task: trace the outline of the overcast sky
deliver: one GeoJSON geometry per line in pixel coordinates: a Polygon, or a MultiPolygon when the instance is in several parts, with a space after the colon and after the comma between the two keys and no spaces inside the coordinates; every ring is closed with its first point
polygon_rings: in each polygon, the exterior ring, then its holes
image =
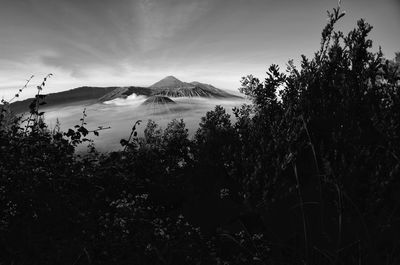
{"type": "MultiPolygon", "coordinates": [[[[55,75],[49,82],[45,92],[50,93],[85,85],[111,86],[136,85],[147,86],[168,75],[173,75],[182,80],[206,82],[225,89],[237,89],[240,85],[239,81],[242,76],[252,74],[261,77],[272,62],[284,66],[288,59],[299,60],[301,53],[310,56],[318,49],[321,30],[326,22],[326,12],[337,5],[337,0],[149,0],[0,0],[0,97],[10,98],[32,73],[36,76],[30,88],[25,91],[23,97],[33,96],[34,88],[46,74],[51,72],[55,75]]],[[[338,26],[346,32],[354,27],[358,18],[363,18],[375,27],[371,36],[376,49],[380,44],[387,58],[394,58],[394,52],[400,50],[400,0],[342,0],[342,7],[347,13],[338,26]]]]}

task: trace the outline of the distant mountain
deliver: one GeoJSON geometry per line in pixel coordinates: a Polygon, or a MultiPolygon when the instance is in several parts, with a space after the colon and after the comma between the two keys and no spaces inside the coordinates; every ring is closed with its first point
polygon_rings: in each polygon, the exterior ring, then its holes
{"type": "MultiPolygon", "coordinates": [[[[173,76],[168,76],[148,87],[136,87],[132,86],[128,87],[81,87],[57,93],[48,94],[46,98],[46,103],[43,108],[65,105],[77,104],[85,101],[85,105],[108,101],[118,98],[126,98],[133,94],[149,97],[149,101],[158,104],[162,104],[166,103],[170,100],[173,102],[169,97],[195,97],[218,98],[242,98],[210,85],[198,82],[193,82],[189,83],[183,82],[173,76]],[[151,97],[153,96],[160,96],[158,97],[151,97]]],[[[29,105],[33,98],[32,98],[12,103],[10,106],[13,112],[18,114],[29,111],[29,105]]]]}
{"type": "MultiPolygon", "coordinates": [[[[101,97],[110,92],[114,91],[118,87],[80,87],[73,89],[56,93],[47,94],[46,98],[45,100],[47,104],[42,107],[45,108],[61,105],[70,104],[74,104],[78,102],[86,101],[90,104],[91,101],[95,102],[101,97]]],[[[29,106],[33,99],[34,98],[30,98],[25,100],[15,102],[10,104],[11,110],[15,113],[21,113],[29,111],[29,106]]]]}
{"type": "Polygon", "coordinates": [[[157,95],[153,95],[146,99],[140,106],[150,114],[153,115],[159,115],[157,114],[165,115],[163,114],[174,112],[175,108],[179,105],[174,101],[168,97],[164,96],[157,95]]]}
{"type": "Polygon", "coordinates": [[[183,82],[179,80],[173,76],[168,76],[150,86],[149,88],[174,88],[185,87],[189,84],[183,82]]]}
{"type": "Polygon", "coordinates": [[[235,97],[240,98],[239,96],[233,95],[223,90],[217,88],[209,84],[200,83],[200,82],[195,81],[193,82],[189,83],[196,86],[200,88],[204,91],[207,91],[208,93],[217,97],[235,97]]]}
{"type": "Polygon", "coordinates": [[[183,87],[179,87],[161,88],[153,89],[153,94],[156,95],[162,95],[170,97],[213,97],[214,95],[203,89],[197,86],[188,85],[188,86],[183,87]]]}
{"type": "Polygon", "coordinates": [[[155,95],[150,97],[143,102],[142,105],[157,105],[172,104],[176,104],[173,100],[168,97],[164,96],[155,95]]]}
{"type": "Polygon", "coordinates": [[[198,82],[193,82],[189,83],[183,82],[173,76],[168,76],[166,77],[147,88],[139,87],[124,87],[116,88],[114,91],[110,92],[99,99],[100,102],[108,101],[117,98],[125,98],[132,94],[148,96],[155,95],[170,97],[198,97],[221,98],[240,98],[239,96],[233,95],[223,90],[217,88],[211,85],[198,82]]]}
{"type": "Polygon", "coordinates": [[[211,85],[205,84],[198,82],[193,82],[189,83],[183,82],[173,76],[168,76],[149,87],[154,95],[164,95],[170,97],[214,97],[220,98],[227,97],[240,98],[237,96],[229,93],[215,87],[211,85]]]}
{"type": "Polygon", "coordinates": [[[141,87],[119,87],[99,98],[98,101],[101,102],[109,101],[118,98],[126,98],[134,93],[134,94],[138,95],[151,96],[151,91],[149,88],[141,87]]]}

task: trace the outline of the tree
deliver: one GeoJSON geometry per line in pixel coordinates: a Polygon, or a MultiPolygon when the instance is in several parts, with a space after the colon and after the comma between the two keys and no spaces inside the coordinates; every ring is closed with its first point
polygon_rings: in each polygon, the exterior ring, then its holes
{"type": "Polygon", "coordinates": [[[388,196],[399,183],[394,176],[399,174],[399,126],[397,121],[400,113],[398,80],[392,63],[383,60],[382,52],[371,53],[372,41],[366,38],[373,28],[363,20],[358,21],[357,27],[346,36],[341,32],[334,31],[334,26],[343,15],[338,8],[328,15],[330,19],[322,34],[321,48],[311,60],[303,56],[300,71],[290,61],[286,73],[280,73],[276,66],[271,66],[264,84],[252,76],[243,79],[241,91],[251,98],[255,107],[255,112],[247,130],[262,131],[261,135],[253,132],[242,145],[253,147],[252,159],[260,166],[258,171],[246,174],[247,197],[253,197],[252,203],[260,205],[260,199],[269,209],[269,216],[284,220],[289,217],[290,213],[278,215],[273,208],[288,208],[298,203],[300,228],[292,230],[304,241],[304,259],[309,262],[311,257],[317,255],[315,248],[321,249],[321,242],[330,248],[324,247],[323,251],[335,261],[355,262],[356,258],[348,245],[359,240],[366,263],[378,262],[384,254],[378,251],[391,241],[390,247],[398,246],[399,242],[389,235],[399,227],[395,222],[378,221],[377,216],[382,220],[391,212],[396,212],[397,199],[388,196]],[[255,138],[261,143],[260,148],[251,141],[255,138]],[[276,99],[276,93],[280,89],[281,102],[276,99]],[[381,233],[384,222],[384,237],[381,233]]]}

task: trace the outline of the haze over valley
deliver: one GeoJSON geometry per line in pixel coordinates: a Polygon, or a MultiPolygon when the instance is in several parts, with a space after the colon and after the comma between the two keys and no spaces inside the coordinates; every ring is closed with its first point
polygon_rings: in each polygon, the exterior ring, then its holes
{"type": "MultiPolygon", "coordinates": [[[[99,126],[104,128],[111,127],[110,129],[102,130],[98,137],[93,136],[97,150],[104,152],[121,150],[120,140],[128,137],[134,123],[139,120],[143,120],[137,130],[140,137],[149,119],[154,121],[163,128],[173,119],[183,119],[191,137],[194,134],[202,117],[217,105],[221,105],[233,116],[232,109],[248,102],[244,97],[237,92],[225,91],[208,84],[197,82],[186,83],[181,81],[173,76],[169,76],[148,87],[110,87],[106,88],[82,87],[63,92],[47,95],[46,100],[47,104],[43,106],[44,118],[50,129],[55,127],[58,119],[61,131],[65,131],[80,123],[85,108],[87,116],[85,121],[89,130],[97,129],[99,126]]],[[[28,110],[29,102],[33,99],[29,99],[11,104],[12,111],[22,113],[28,110]]],[[[85,149],[84,145],[78,149],[85,149]]]]}

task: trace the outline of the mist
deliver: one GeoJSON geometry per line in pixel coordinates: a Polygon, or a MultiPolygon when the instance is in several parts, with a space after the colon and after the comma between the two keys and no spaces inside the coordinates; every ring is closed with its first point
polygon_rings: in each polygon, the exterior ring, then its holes
{"type": "MultiPolygon", "coordinates": [[[[142,136],[147,123],[150,119],[156,122],[161,128],[165,128],[170,121],[174,119],[183,119],[189,132],[189,137],[192,137],[198,128],[202,117],[205,116],[206,112],[213,109],[217,104],[223,106],[233,119],[233,108],[238,107],[245,103],[250,103],[245,99],[231,99],[191,98],[172,98],[178,104],[171,104],[157,105],[153,104],[147,105],[141,105],[148,97],[133,94],[125,99],[118,98],[113,100],[89,105],[81,104],[73,106],[69,106],[46,109],[44,117],[50,129],[54,129],[57,119],[59,119],[61,131],[66,131],[76,125],[80,125],[83,111],[85,107],[87,116],[85,120],[88,131],[96,129],[100,126],[105,127],[111,127],[110,129],[102,130],[99,136],[90,136],[95,142],[96,149],[101,152],[107,152],[121,150],[120,140],[128,138],[134,123],[139,120],[143,120],[137,128],[138,135],[142,136]]],[[[78,146],[78,150],[84,150],[86,145],[78,146]]]]}

